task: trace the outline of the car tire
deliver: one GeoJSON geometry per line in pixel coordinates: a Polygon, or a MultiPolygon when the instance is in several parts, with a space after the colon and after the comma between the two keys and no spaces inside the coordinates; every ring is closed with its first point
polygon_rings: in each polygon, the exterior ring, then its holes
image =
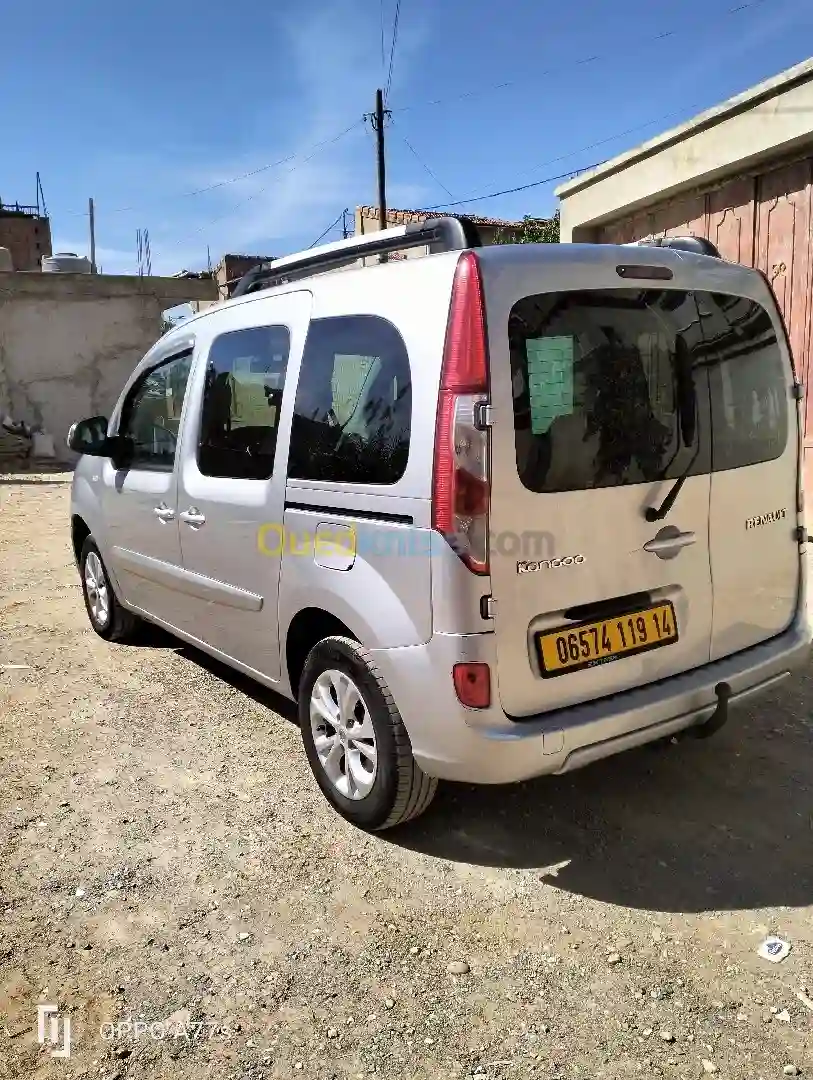
{"type": "Polygon", "coordinates": [[[141,620],[121,605],[115,594],[99,550],[92,538],[88,536],[81,550],[79,564],[81,585],[86,608],[92,628],[104,640],[123,643],[133,639],[141,625],[141,620]]]}
{"type": "Polygon", "coordinates": [[[387,685],[366,649],[348,637],[334,636],[319,641],[308,655],[299,685],[298,713],[304,747],[313,774],[327,800],[344,818],[367,831],[381,831],[414,819],[428,808],[437,790],[437,780],[426,775],[414,760],[409,736],[387,685]]]}

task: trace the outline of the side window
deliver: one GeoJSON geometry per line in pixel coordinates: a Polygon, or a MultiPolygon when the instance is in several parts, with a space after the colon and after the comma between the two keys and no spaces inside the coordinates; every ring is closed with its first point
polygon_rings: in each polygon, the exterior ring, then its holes
{"type": "Polygon", "coordinates": [[[152,369],[136,385],[125,402],[119,426],[119,434],[131,438],[134,447],[130,467],[136,468],[171,471],[173,467],[182,408],[192,361],[192,352],[186,352],[152,369]]]}
{"type": "Polygon", "coordinates": [[[345,316],[312,321],[307,337],[295,403],[288,474],[293,478],[384,485],[396,483],[403,475],[408,459],[411,422],[411,376],[406,346],[397,329],[389,322],[376,316],[345,316]]]}
{"type": "Polygon", "coordinates": [[[222,334],[212,342],[207,363],[198,450],[198,466],[202,474],[214,477],[267,480],[273,473],[280,409],[290,349],[290,335],[287,326],[276,325],[244,329],[222,334]]]}
{"type": "Polygon", "coordinates": [[[697,297],[703,335],[704,360],[709,366],[713,430],[713,469],[717,471],[739,468],[773,460],[781,456],[787,445],[789,430],[788,383],[776,333],[767,311],[758,304],[746,298],[703,293],[697,297]]]}

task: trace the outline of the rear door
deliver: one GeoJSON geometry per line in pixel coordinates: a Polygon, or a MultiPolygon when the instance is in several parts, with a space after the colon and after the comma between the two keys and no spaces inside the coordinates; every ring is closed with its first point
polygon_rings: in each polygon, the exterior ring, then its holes
{"type": "Polygon", "coordinates": [[[712,363],[709,373],[713,436],[710,529],[711,563],[714,591],[711,658],[723,657],[781,633],[792,622],[796,609],[801,573],[799,542],[796,536],[799,441],[793,374],[784,333],[766,287],[761,298],[705,294],[699,304],[712,363]]]}
{"type": "Polygon", "coordinates": [[[598,698],[686,671],[709,662],[712,634],[712,579],[709,550],[710,463],[708,377],[691,359],[703,334],[693,293],[679,287],[688,274],[671,252],[658,255],[671,269],[668,289],[656,280],[626,281],[615,271],[618,262],[656,263],[652,256],[607,247],[598,258],[560,249],[546,264],[530,251],[489,273],[489,254],[484,257],[484,282],[490,346],[493,413],[490,564],[494,599],[500,700],[508,715],[523,716],[598,698]],[[683,473],[686,478],[669,512],[659,520],[647,520],[660,507],[683,473]]]}
{"type": "Polygon", "coordinates": [[[282,546],[279,539],[282,522],[292,396],[285,392],[289,369],[297,371],[309,322],[312,294],[304,289],[235,306],[203,322],[197,343],[203,361],[190,396],[178,486],[179,525],[185,589],[184,628],[201,640],[254,671],[274,680],[279,677],[278,596],[282,546]]]}

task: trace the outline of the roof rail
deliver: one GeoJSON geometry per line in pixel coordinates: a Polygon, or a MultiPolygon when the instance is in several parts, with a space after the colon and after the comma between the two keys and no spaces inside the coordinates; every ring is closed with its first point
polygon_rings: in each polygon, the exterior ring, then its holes
{"type": "Polygon", "coordinates": [[[685,236],[661,237],[636,241],[622,246],[657,246],[699,254],[720,259],[721,255],[717,247],[709,239],[692,235],[685,236]]]}
{"type": "Polygon", "coordinates": [[[459,250],[483,246],[478,229],[468,218],[450,216],[395,227],[368,234],[362,238],[354,237],[275,259],[272,263],[262,264],[244,274],[231,294],[232,298],[337,268],[351,263],[364,256],[381,254],[428,244],[432,253],[459,250]]]}

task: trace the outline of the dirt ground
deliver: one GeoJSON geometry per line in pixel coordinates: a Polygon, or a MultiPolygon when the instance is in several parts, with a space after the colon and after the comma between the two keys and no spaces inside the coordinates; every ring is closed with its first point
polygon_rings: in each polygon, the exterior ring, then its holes
{"type": "Polygon", "coordinates": [[[98,1077],[107,1080],[304,1077],[313,1078],[556,1077],[586,1080],[634,1076],[760,1078],[813,1073],[813,682],[807,672],[736,717],[716,738],[637,751],[569,776],[491,790],[445,785],[426,817],[382,837],[361,834],[328,809],[310,774],[286,703],[156,631],[138,647],[108,646],[88,628],[68,541],[69,475],[0,475],[0,1078],[98,1077]],[[757,957],[757,948],[769,931],[793,944],[789,957],[777,965],[757,957]],[[53,1042],[37,1040],[37,1004],[57,1005],[53,1042]],[[51,1056],[63,1043],[70,1019],[70,1058],[51,1056]]]}

